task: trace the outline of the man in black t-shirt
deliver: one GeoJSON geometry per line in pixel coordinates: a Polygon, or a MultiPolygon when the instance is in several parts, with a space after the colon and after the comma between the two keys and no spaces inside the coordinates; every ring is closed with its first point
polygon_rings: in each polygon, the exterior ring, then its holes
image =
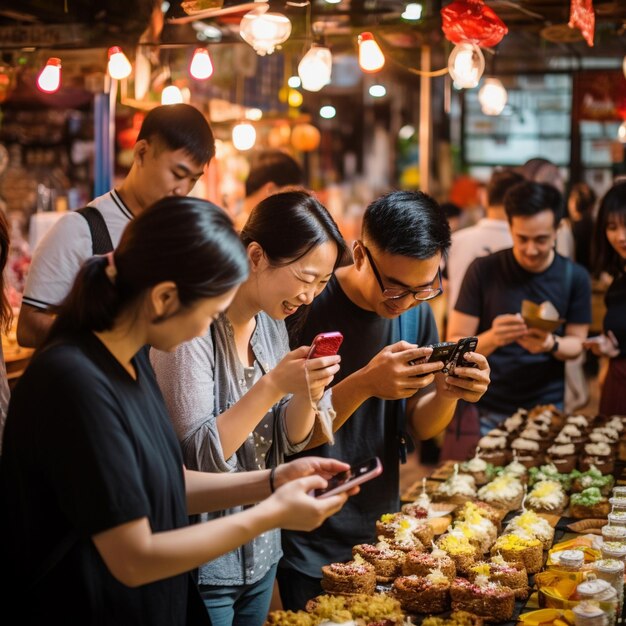
{"type": "Polygon", "coordinates": [[[553,404],[558,408],[563,408],[565,382],[564,361],[576,358],[581,352],[591,319],[591,288],[589,276],[583,267],[558,254],[555,250],[556,234],[563,210],[561,194],[552,185],[523,181],[511,188],[504,197],[504,204],[513,240],[513,247],[475,260],[466,272],[455,308],[449,317],[448,338],[452,340],[467,335],[478,335],[478,351],[488,357],[492,370],[491,383],[487,392],[477,404],[481,420],[481,433],[485,433],[520,408],[531,408],[540,404],[553,404]],[[521,315],[522,300],[529,300],[537,304],[550,301],[564,321],[554,333],[528,326],[521,315]]]}
{"type": "Polygon", "coordinates": [[[380,458],[384,468],[381,476],[362,485],[360,493],[350,499],[343,509],[311,533],[283,532],[284,556],[279,565],[278,578],[284,609],[302,609],[307,601],[320,593],[321,567],[327,563],[350,560],[354,544],[376,541],[375,522],[383,513],[399,511],[399,448],[401,434],[405,429],[417,439],[428,439],[443,430],[451,418],[459,398],[474,402],[480,398],[489,384],[489,367],[484,356],[472,353],[467,358],[479,367],[457,368],[458,378],[439,373],[443,363],[424,363],[432,350],[428,346],[439,339],[432,311],[424,302],[442,293],[440,264],[450,242],[450,231],[444,212],[429,196],[419,192],[397,191],[373,201],[364,214],[361,238],[353,246],[354,265],[338,269],[327,287],[313,302],[303,325],[294,321],[289,330],[293,345],[309,343],[318,332],[341,331],[345,337],[340,349],[341,367],[333,382],[332,399],[337,416],[334,421],[335,443],[331,447],[317,430],[306,454],[337,458],[353,464],[375,456],[380,458]]]}

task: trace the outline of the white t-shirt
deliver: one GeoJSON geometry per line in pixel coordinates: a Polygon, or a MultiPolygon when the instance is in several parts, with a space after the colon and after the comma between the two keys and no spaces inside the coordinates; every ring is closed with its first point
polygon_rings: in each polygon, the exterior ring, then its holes
{"type": "MultiPolygon", "coordinates": [[[[83,262],[92,256],[92,239],[87,221],[83,216],[74,212],[69,212],[56,222],[36,247],[29,269],[22,302],[40,309],[45,309],[60,304],[67,295],[83,262]]],[[[93,200],[89,205],[98,209],[102,215],[107,226],[114,248],[118,243],[125,227],[134,216],[123,202],[117,192],[113,190],[93,200]]]]}
{"type": "Polygon", "coordinates": [[[482,218],[474,226],[463,228],[452,233],[451,243],[446,264],[448,280],[447,294],[448,314],[454,309],[465,273],[469,265],[475,258],[487,255],[500,250],[512,247],[513,243],[508,221],[489,218],[482,218]]]}

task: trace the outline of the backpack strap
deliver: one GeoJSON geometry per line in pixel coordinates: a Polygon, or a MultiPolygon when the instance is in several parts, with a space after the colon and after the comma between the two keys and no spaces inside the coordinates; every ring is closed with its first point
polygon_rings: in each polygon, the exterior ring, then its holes
{"type": "Polygon", "coordinates": [[[92,206],[87,206],[76,210],[87,222],[91,234],[92,244],[92,255],[102,255],[114,250],[114,248],[107,225],[100,211],[96,208],[92,206]]]}
{"type": "MultiPolygon", "coordinates": [[[[392,330],[392,343],[402,340],[412,344],[416,343],[417,337],[417,330],[420,319],[420,305],[411,308],[394,320],[392,330]]],[[[406,399],[401,399],[396,401],[395,408],[395,413],[396,427],[398,439],[399,457],[402,464],[406,463],[407,459],[407,452],[414,449],[414,444],[406,428],[406,399]]]]}

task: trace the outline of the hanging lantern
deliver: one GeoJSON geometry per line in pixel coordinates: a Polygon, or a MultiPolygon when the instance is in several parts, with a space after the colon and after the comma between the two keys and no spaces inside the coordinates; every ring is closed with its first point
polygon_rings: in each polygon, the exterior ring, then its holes
{"type": "Polygon", "coordinates": [[[483,0],[456,0],[440,10],[442,21],[442,29],[447,39],[453,43],[471,42],[483,47],[492,47],[499,43],[509,30],[493,10],[484,4],[483,0]]]}
{"type": "Polygon", "coordinates": [[[291,134],[291,126],[286,122],[279,122],[269,131],[267,139],[268,145],[272,148],[280,148],[287,145],[289,142],[291,134]]]}
{"type": "Polygon", "coordinates": [[[456,45],[449,57],[448,64],[448,69],[451,77],[458,88],[473,88],[477,86],[483,73],[485,65],[484,57],[480,49],[477,45],[465,42],[456,45]]]}
{"type": "Polygon", "coordinates": [[[256,131],[253,125],[247,122],[241,122],[233,127],[232,134],[232,138],[233,144],[238,151],[246,151],[250,149],[255,145],[256,139],[256,131]]]}
{"type": "Polygon", "coordinates": [[[593,4],[593,0],[571,0],[570,11],[570,18],[568,24],[569,28],[578,28],[582,34],[589,47],[593,47],[594,43],[595,21],[595,16],[593,4]]]}
{"type": "Polygon", "coordinates": [[[298,66],[298,73],[303,89],[313,92],[319,91],[325,86],[331,82],[332,60],[331,50],[326,47],[322,46],[313,45],[301,60],[298,66]]]}
{"type": "Polygon", "coordinates": [[[385,58],[383,53],[371,32],[363,32],[358,36],[359,53],[358,58],[361,69],[366,72],[371,73],[379,71],[385,65],[385,58]]]}
{"type": "Polygon", "coordinates": [[[508,100],[508,94],[501,81],[495,78],[486,78],[478,94],[478,98],[483,114],[495,116],[501,114],[508,100]]]}
{"type": "Polygon", "coordinates": [[[173,85],[168,85],[163,89],[161,97],[161,104],[166,105],[177,104],[184,102],[183,95],[181,91],[177,86],[173,85]]]}
{"type": "Polygon", "coordinates": [[[214,71],[212,62],[207,49],[203,48],[197,48],[194,53],[190,64],[189,71],[191,77],[197,80],[205,80],[211,77],[214,71]]]}
{"type": "Polygon", "coordinates": [[[40,90],[46,93],[54,93],[59,89],[61,81],[61,59],[52,57],[54,58],[49,58],[45,66],[37,78],[37,85],[40,90]]]}
{"type": "Polygon", "coordinates": [[[275,12],[269,12],[269,8],[268,4],[263,2],[260,6],[245,14],[241,20],[240,27],[240,36],[261,56],[273,53],[276,47],[288,39],[292,28],[290,20],[283,14],[275,12]]]}
{"type": "Polygon", "coordinates": [[[297,124],[293,129],[291,133],[291,142],[293,147],[297,150],[303,152],[309,152],[315,150],[319,146],[321,139],[320,131],[314,126],[310,124],[304,123],[302,124],[297,124]]]}
{"type": "Polygon", "coordinates": [[[109,48],[108,53],[108,72],[112,79],[121,80],[126,78],[132,73],[132,67],[127,57],[119,46],[114,46],[109,48]]]}

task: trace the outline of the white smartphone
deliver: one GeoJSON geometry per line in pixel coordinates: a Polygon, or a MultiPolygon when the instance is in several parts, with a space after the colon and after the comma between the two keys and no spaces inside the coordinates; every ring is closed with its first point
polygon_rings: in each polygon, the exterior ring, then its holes
{"type": "Polygon", "coordinates": [[[363,462],[353,465],[350,469],[335,475],[328,480],[327,488],[314,490],[311,495],[318,498],[328,497],[351,489],[353,486],[361,484],[378,476],[382,473],[382,465],[378,457],[374,457],[363,462]]]}

